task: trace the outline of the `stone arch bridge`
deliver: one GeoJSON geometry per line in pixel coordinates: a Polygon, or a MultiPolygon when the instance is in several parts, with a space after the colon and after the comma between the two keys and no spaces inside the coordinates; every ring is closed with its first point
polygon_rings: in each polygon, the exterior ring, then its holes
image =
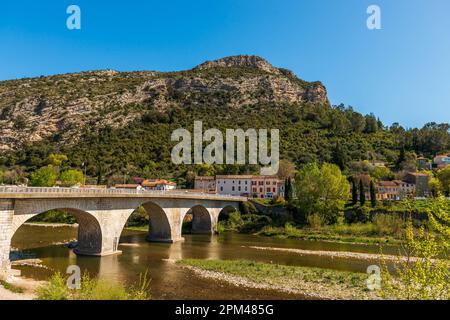
{"type": "Polygon", "coordinates": [[[193,213],[192,228],[192,233],[213,234],[220,214],[223,210],[231,210],[238,209],[239,202],[246,201],[247,198],[180,191],[133,191],[114,189],[39,188],[17,187],[0,187],[0,272],[7,272],[10,268],[9,257],[12,237],[21,225],[36,215],[52,210],[58,209],[72,214],[76,218],[79,225],[78,230],[78,245],[74,252],[83,255],[101,256],[119,253],[118,244],[120,236],[130,215],[139,207],[143,206],[149,214],[150,218],[149,232],[147,237],[148,241],[165,242],[175,242],[183,240],[181,233],[183,220],[188,212],[193,213]]]}

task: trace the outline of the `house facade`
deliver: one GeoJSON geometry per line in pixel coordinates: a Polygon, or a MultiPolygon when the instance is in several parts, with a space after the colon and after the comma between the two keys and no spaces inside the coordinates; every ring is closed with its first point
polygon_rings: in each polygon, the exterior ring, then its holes
{"type": "Polygon", "coordinates": [[[172,190],[176,189],[177,184],[173,182],[163,179],[147,179],[142,182],[141,185],[144,190],[158,190],[165,191],[172,190]]]}
{"type": "Polygon", "coordinates": [[[377,200],[400,200],[400,187],[393,181],[378,181],[376,185],[376,194],[377,200]]]}
{"type": "Polygon", "coordinates": [[[449,164],[450,166],[450,153],[447,153],[445,154],[438,155],[434,158],[433,163],[434,161],[434,165],[437,169],[441,169],[447,167],[449,164]]]}
{"type": "Polygon", "coordinates": [[[244,196],[251,197],[251,187],[253,176],[251,175],[217,175],[216,178],[216,189],[218,194],[223,194],[237,196],[244,196]]]}
{"type": "Polygon", "coordinates": [[[429,180],[429,176],[427,174],[423,173],[411,172],[412,173],[407,173],[403,180],[404,181],[408,183],[416,185],[415,186],[415,196],[418,197],[428,197],[430,194],[430,192],[428,184],[429,180]]]}
{"type": "Polygon", "coordinates": [[[281,196],[284,197],[285,191],[284,181],[275,176],[265,176],[243,175],[218,175],[214,177],[197,176],[195,179],[195,189],[204,192],[215,192],[219,194],[248,197],[259,198],[273,198],[277,196],[281,196]]]}
{"type": "Polygon", "coordinates": [[[195,179],[194,185],[194,189],[207,193],[215,193],[217,192],[216,183],[216,178],[213,176],[196,176],[195,179]]]}

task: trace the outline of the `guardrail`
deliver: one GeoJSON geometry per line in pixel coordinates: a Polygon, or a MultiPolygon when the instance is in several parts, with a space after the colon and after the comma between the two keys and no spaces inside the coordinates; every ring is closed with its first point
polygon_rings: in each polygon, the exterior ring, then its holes
{"type": "Polygon", "coordinates": [[[0,186],[0,194],[30,194],[41,193],[64,194],[104,194],[108,195],[109,194],[114,195],[118,194],[129,195],[143,195],[147,194],[152,195],[176,195],[183,196],[188,195],[204,197],[208,196],[216,198],[236,198],[236,196],[194,192],[175,190],[150,190],[138,189],[134,190],[116,189],[110,188],[106,189],[86,188],[74,188],[52,187],[31,187],[9,186],[0,186]]]}

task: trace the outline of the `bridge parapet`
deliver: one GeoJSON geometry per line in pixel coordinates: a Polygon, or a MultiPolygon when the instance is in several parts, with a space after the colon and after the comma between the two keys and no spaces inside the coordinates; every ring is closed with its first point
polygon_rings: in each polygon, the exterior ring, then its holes
{"type": "Polygon", "coordinates": [[[0,199],[44,198],[78,197],[82,198],[87,197],[97,197],[101,198],[105,197],[146,198],[170,198],[193,199],[219,200],[226,201],[232,201],[236,202],[247,201],[247,198],[238,196],[224,195],[177,190],[170,190],[166,191],[162,190],[133,190],[115,189],[111,188],[107,189],[93,188],[70,188],[48,187],[29,187],[7,186],[0,186],[0,199]]]}

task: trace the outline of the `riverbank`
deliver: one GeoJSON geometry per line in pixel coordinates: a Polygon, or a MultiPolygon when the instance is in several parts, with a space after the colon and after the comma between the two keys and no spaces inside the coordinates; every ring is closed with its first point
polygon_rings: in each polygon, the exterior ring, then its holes
{"type": "Polygon", "coordinates": [[[282,227],[277,227],[267,226],[255,233],[256,235],[286,239],[292,239],[316,241],[326,241],[343,243],[364,244],[381,244],[398,245],[403,243],[403,240],[389,236],[377,236],[375,235],[371,236],[363,235],[369,233],[363,232],[360,230],[372,228],[369,226],[362,225],[359,229],[357,227],[347,228],[344,226],[340,228],[336,227],[319,229],[301,228],[297,228],[288,226],[282,227]]]}
{"type": "Polygon", "coordinates": [[[36,292],[37,288],[44,284],[45,282],[23,277],[10,276],[5,280],[0,280],[0,300],[31,300],[36,299],[36,292]]]}
{"type": "Polygon", "coordinates": [[[211,279],[218,279],[239,287],[276,290],[293,294],[297,294],[314,299],[347,300],[369,300],[380,299],[379,293],[375,291],[369,291],[366,284],[367,278],[366,274],[309,267],[272,264],[241,260],[213,260],[186,259],[176,262],[180,265],[194,272],[200,276],[211,279]]]}

